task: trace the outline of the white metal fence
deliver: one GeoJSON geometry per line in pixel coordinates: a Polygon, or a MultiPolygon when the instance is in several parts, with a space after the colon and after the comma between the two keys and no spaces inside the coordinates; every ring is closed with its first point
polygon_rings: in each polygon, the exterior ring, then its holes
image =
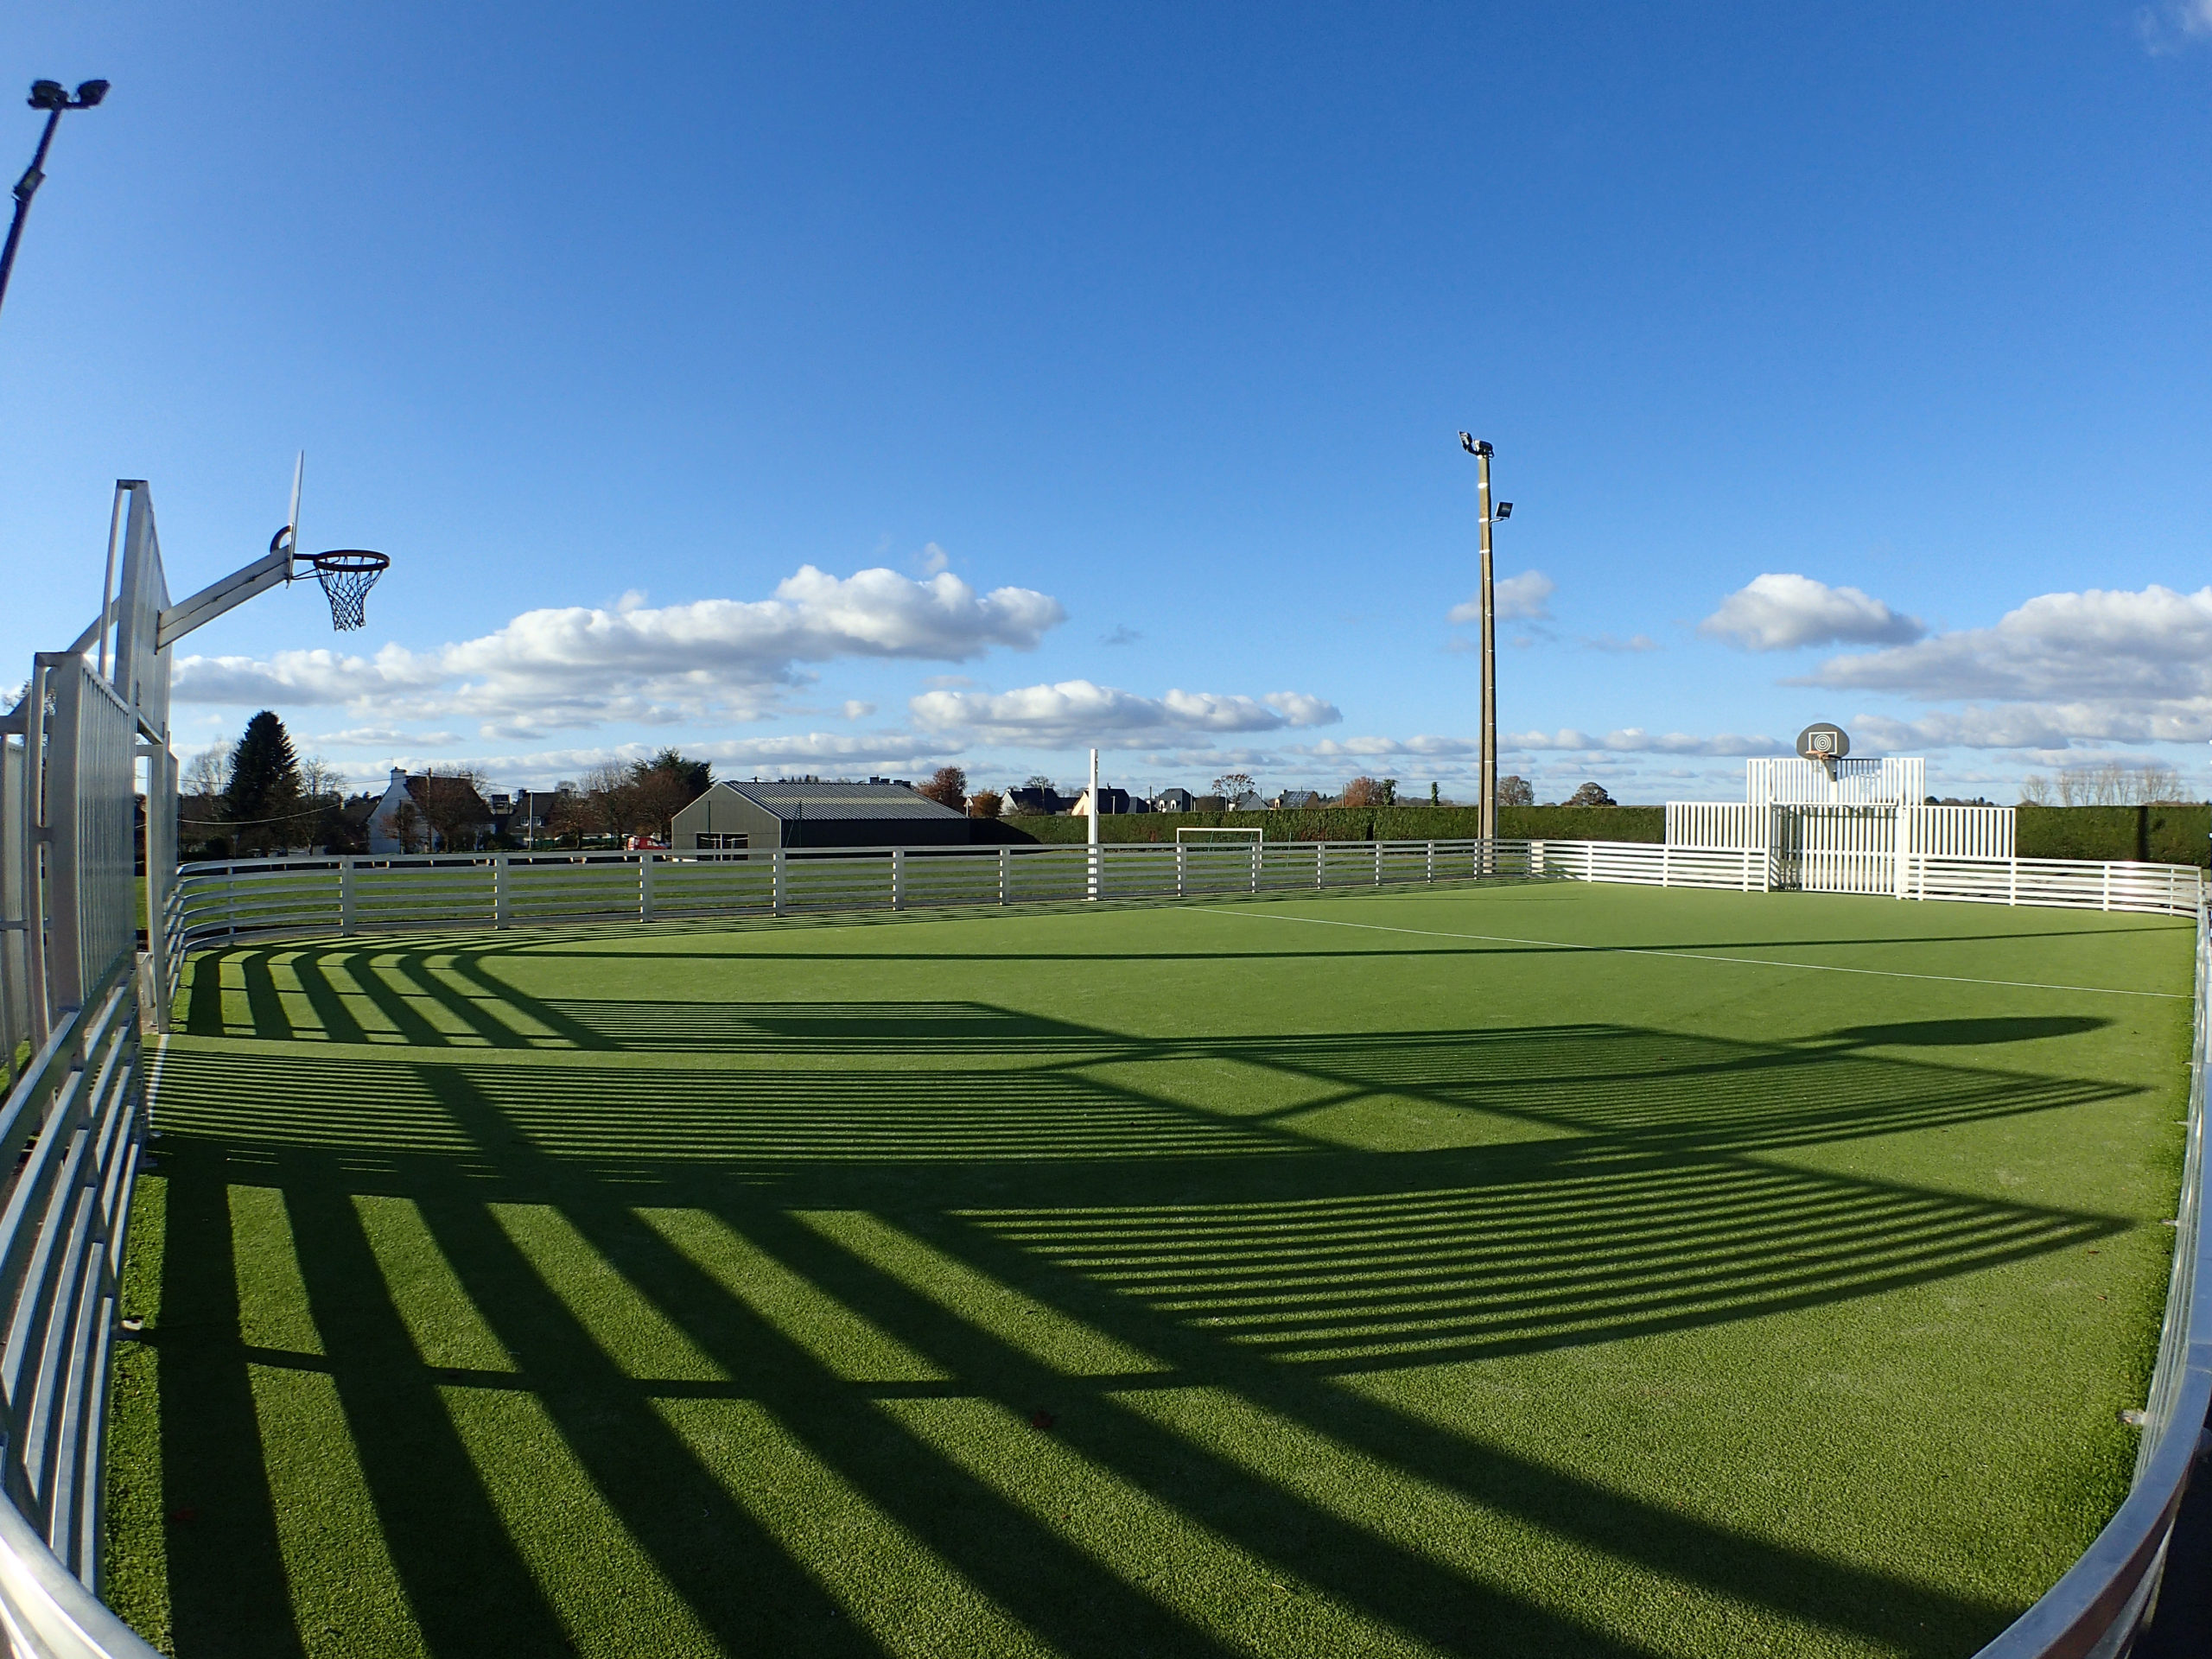
{"type": "Polygon", "coordinates": [[[2015,810],[2006,807],[1841,804],[1669,803],[1666,808],[1666,842],[1674,848],[1709,850],[1764,850],[1772,860],[1767,887],[1821,892],[1897,893],[1908,874],[1899,857],[2009,859],[2015,855],[2015,810]]]}
{"type": "Polygon", "coordinates": [[[1892,756],[1876,759],[1839,760],[1830,766],[1801,758],[1754,759],[1746,761],[1746,799],[1753,804],[1894,804],[1920,803],[1925,797],[1925,759],[1892,756]]]}
{"type": "MultiPolygon", "coordinates": [[[[785,849],[736,853],[524,853],[302,857],[200,862],[184,867],[177,881],[171,956],[237,937],[448,926],[506,926],[556,922],[688,919],[849,909],[1184,898],[1229,893],[1289,892],[1510,876],[1745,891],[1768,891],[1772,873],[1769,849],[1722,849],[1611,842],[1442,840],[1220,845],[1130,843],[957,849],[785,849]]],[[[1888,896],[2194,915],[2203,877],[2192,867],[2081,861],[1923,857],[1888,849],[1874,855],[1813,848],[1797,856],[1834,861],[1839,885],[1862,860],[1871,892],[1888,896]]]]}
{"type": "Polygon", "coordinates": [[[0,721],[0,1020],[9,1088],[0,1115],[0,1630],[9,1655],[54,1659],[151,1659],[152,1651],[96,1598],[100,1580],[106,1402],[125,1235],[147,1121],[141,1032],[142,988],[159,1001],[159,981],[140,972],[134,825],[137,763],[147,760],[149,876],[158,930],[174,870],[175,767],[166,744],[167,659],[155,637],[166,594],[144,485],[118,484],[118,523],[128,513],[122,586],[115,602],[68,650],[35,654],[22,700],[0,721]],[[113,657],[106,650],[107,628],[119,620],[113,657]]]}
{"type": "Polygon", "coordinates": [[[500,927],[539,922],[680,919],[847,909],[1177,898],[1543,874],[1544,843],[1446,842],[1121,844],[950,849],[779,849],[732,853],[527,853],[306,857],[200,862],[180,871],[173,956],[223,939],[271,931],[329,932],[452,925],[500,927]]]}

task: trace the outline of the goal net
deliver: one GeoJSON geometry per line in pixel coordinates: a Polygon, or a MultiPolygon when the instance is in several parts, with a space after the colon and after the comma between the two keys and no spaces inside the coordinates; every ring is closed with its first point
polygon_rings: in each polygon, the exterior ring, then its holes
{"type": "Polygon", "coordinates": [[[1264,840],[1264,830],[1257,827],[1210,828],[1206,827],[1177,827],[1174,838],[1179,844],[1190,843],[1228,842],[1258,845],[1264,840]]]}

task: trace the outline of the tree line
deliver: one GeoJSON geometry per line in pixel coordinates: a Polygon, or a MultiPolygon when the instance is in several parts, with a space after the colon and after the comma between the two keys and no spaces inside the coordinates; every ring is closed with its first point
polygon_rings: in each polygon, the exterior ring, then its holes
{"type": "MultiPolygon", "coordinates": [[[[266,709],[254,715],[236,743],[215,745],[188,761],[180,777],[178,841],[181,858],[258,856],[298,849],[361,854],[370,851],[371,818],[382,793],[345,796],[343,775],[320,757],[301,755],[278,715],[266,709]]],[[[529,841],[573,845],[646,836],[666,843],[674,814],[711,785],[712,767],[669,747],[647,760],[596,766],[577,783],[537,794],[530,808],[541,827],[527,833],[513,816],[503,822],[491,812],[485,774],[466,765],[437,766],[410,776],[407,793],[387,817],[389,831],[404,852],[518,847],[529,841]]]]}

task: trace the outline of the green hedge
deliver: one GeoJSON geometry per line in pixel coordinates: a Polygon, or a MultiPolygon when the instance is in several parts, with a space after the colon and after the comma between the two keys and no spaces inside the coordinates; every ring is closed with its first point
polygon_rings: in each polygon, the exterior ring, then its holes
{"type": "Polygon", "coordinates": [[[2207,867],[2212,856],[2212,804],[2187,803],[2133,807],[2047,807],[2023,805],[2018,809],[2017,849],[2021,857],[2099,860],[2132,860],[2207,867]]]}
{"type": "MultiPolygon", "coordinates": [[[[1404,805],[1374,809],[1325,808],[1298,810],[1117,815],[1099,821],[1102,842],[1173,843],[1177,828],[1261,827],[1268,841],[1329,840],[1332,841],[1471,839],[1478,832],[1476,808],[1404,805]]],[[[1582,839],[1659,842],[1664,836],[1664,808],[1656,807],[1501,807],[1499,833],[1508,839],[1582,839]]],[[[1080,843],[1087,839],[1087,821],[1080,817],[1024,816],[1001,821],[1007,839],[1022,838],[1051,844],[1080,843]]]]}

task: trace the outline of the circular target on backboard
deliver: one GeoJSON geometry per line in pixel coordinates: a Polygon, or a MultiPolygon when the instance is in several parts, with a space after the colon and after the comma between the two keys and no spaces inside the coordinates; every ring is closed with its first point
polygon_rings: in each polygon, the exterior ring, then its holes
{"type": "Polygon", "coordinates": [[[1850,741],[1847,734],[1840,728],[1827,722],[1816,722],[1802,730],[1796,740],[1796,751],[1801,757],[1829,764],[1849,754],[1850,741]]]}

